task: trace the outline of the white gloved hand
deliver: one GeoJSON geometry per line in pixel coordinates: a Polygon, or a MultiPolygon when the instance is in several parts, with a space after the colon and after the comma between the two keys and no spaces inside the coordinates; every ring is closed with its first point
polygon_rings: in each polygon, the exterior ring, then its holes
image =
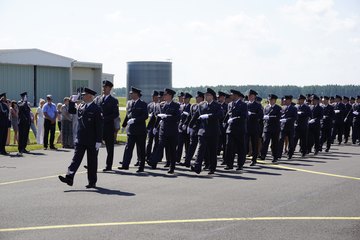
{"type": "Polygon", "coordinates": [[[95,146],[96,150],[99,150],[100,146],[101,148],[102,143],[100,142],[96,142],[95,146]]]}
{"type": "Polygon", "coordinates": [[[335,114],[341,113],[340,112],[340,110],[334,110],[335,114]]]}
{"type": "Polygon", "coordinates": [[[154,113],[150,113],[148,116],[150,117],[148,118],[151,118],[153,114],[154,113]]]}
{"type": "Polygon", "coordinates": [[[323,119],[326,119],[327,117],[328,116],[323,116],[323,119]]]}
{"type": "Polygon", "coordinates": [[[297,114],[300,115],[304,112],[301,111],[298,111],[297,114]]]}
{"type": "Polygon", "coordinates": [[[167,115],[165,114],[158,114],[157,116],[161,118],[162,119],[167,118],[167,115]]]}
{"type": "Polygon", "coordinates": [[[288,120],[284,118],[282,119],[280,119],[281,124],[282,123],[284,123],[288,120]]]}
{"type": "Polygon", "coordinates": [[[357,116],[358,114],[359,116],[359,112],[358,111],[354,111],[353,114],[357,116]]]}
{"type": "Polygon", "coordinates": [[[233,122],[233,118],[229,118],[227,122],[229,124],[231,124],[233,122]]]}
{"type": "Polygon", "coordinates": [[[310,124],[315,123],[315,119],[312,119],[307,122],[310,124]]]}
{"type": "Polygon", "coordinates": [[[157,129],[155,127],[153,130],[153,134],[156,135],[157,133],[157,129]]]}
{"type": "Polygon", "coordinates": [[[249,111],[248,110],[248,115],[252,115],[253,114],[249,111]]]}
{"type": "Polygon", "coordinates": [[[76,102],[78,100],[79,96],[77,95],[73,95],[72,94],[71,99],[72,102],[76,102]]]}
{"type": "Polygon", "coordinates": [[[209,118],[209,114],[203,114],[198,117],[201,119],[208,119],[209,118]]]}
{"type": "Polygon", "coordinates": [[[127,125],[130,125],[134,123],[135,122],[135,118],[132,118],[127,121],[127,125]]]}
{"type": "Polygon", "coordinates": [[[187,116],[189,116],[189,113],[185,111],[182,113],[187,116]]]}
{"type": "Polygon", "coordinates": [[[270,116],[269,118],[269,115],[264,115],[263,118],[265,120],[269,120],[270,116]]]}

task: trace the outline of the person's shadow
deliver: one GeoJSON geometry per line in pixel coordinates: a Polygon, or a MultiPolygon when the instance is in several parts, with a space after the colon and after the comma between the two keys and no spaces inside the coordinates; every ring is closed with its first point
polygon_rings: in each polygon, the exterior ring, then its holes
{"type": "Polygon", "coordinates": [[[111,195],[126,196],[131,197],[129,196],[133,196],[137,195],[135,193],[125,192],[119,190],[115,190],[99,187],[95,187],[95,188],[80,190],[68,190],[64,191],[65,193],[76,192],[92,192],[107,195],[111,195]]]}

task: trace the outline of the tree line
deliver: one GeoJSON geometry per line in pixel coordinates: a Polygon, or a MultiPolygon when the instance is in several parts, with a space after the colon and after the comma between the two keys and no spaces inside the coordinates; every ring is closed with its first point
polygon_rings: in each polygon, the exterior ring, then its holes
{"type": "MultiPolygon", "coordinates": [[[[194,96],[195,96],[197,91],[203,91],[209,87],[216,91],[229,92],[230,89],[236,89],[245,94],[247,90],[252,89],[258,92],[259,96],[265,98],[270,94],[275,94],[281,97],[285,95],[293,95],[295,98],[301,94],[305,95],[308,94],[315,94],[319,96],[333,96],[338,95],[342,96],[355,97],[360,95],[360,85],[319,85],[303,86],[303,87],[292,85],[275,86],[263,85],[243,85],[239,86],[233,85],[226,85],[210,86],[204,85],[206,86],[193,87],[177,88],[173,88],[177,93],[184,92],[188,92],[194,96]]],[[[126,97],[127,95],[126,86],[121,88],[115,88],[113,93],[117,96],[122,97],[126,97]]]]}

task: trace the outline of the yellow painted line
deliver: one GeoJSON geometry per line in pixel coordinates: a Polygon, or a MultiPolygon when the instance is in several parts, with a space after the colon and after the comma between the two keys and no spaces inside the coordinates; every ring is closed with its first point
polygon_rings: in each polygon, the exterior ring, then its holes
{"type": "Polygon", "coordinates": [[[290,167],[277,164],[269,163],[264,162],[266,161],[258,161],[258,162],[263,164],[270,165],[277,168],[293,170],[303,172],[315,174],[328,176],[333,177],[348,179],[355,180],[360,180],[360,178],[356,177],[347,176],[343,175],[333,174],[324,172],[314,171],[303,169],[290,167]]]}
{"type": "Polygon", "coordinates": [[[305,221],[309,220],[326,221],[359,221],[360,217],[255,217],[253,218],[219,218],[197,219],[171,220],[142,221],[124,222],[97,223],[82,224],[62,225],[42,226],[32,227],[10,228],[6,228],[0,229],[0,232],[8,232],[25,231],[46,230],[76,228],[104,227],[114,226],[135,225],[152,225],[165,224],[188,223],[194,223],[217,222],[242,221],[305,221]]]}
{"type": "MultiPolygon", "coordinates": [[[[28,182],[40,180],[53,178],[57,178],[59,176],[57,175],[62,175],[60,174],[56,175],[42,177],[34,178],[20,180],[16,180],[7,182],[0,182],[0,186],[14,184],[28,182]]],[[[86,171],[80,171],[82,172],[77,172],[77,174],[82,174],[88,172],[86,171]]]]}

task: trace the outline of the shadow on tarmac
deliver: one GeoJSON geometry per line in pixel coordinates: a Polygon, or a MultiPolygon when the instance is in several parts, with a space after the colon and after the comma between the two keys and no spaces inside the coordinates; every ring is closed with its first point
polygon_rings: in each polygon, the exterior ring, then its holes
{"type": "Polygon", "coordinates": [[[64,191],[65,193],[78,192],[92,192],[107,195],[111,195],[126,196],[131,197],[129,196],[133,196],[137,195],[135,193],[125,192],[119,190],[115,190],[99,187],[97,187],[92,189],[76,190],[68,190],[64,191]]]}

